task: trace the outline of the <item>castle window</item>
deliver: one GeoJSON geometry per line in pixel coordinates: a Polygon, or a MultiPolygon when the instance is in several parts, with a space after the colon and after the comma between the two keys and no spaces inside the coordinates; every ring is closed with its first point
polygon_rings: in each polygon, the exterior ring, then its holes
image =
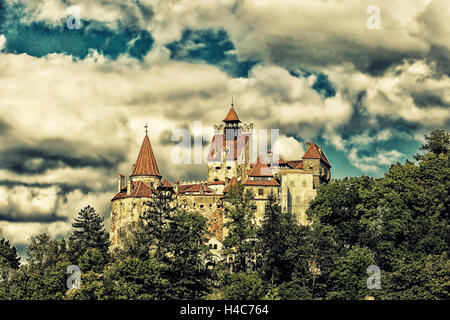
{"type": "Polygon", "coordinates": [[[216,170],[220,170],[222,168],[220,166],[216,166],[215,168],[216,170]]]}
{"type": "Polygon", "coordinates": [[[193,204],[193,207],[197,206],[196,205],[195,201],[193,204]]]}
{"type": "Polygon", "coordinates": [[[231,166],[227,166],[227,169],[230,170],[231,168],[231,166]]]}
{"type": "Polygon", "coordinates": [[[209,204],[209,207],[212,208],[212,204],[209,204]]]}
{"type": "Polygon", "coordinates": [[[214,244],[214,249],[217,249],[217,244],[214,244]]]}
{"type": "Polygon", "coordinates": [[[215,183],[216,182],[220,180],[217,178],[214,179],[215,183]]]}
{"type": "Polygon", "coordinates": [[[202,203],[200,206],[201,209],[205,207],[204,206],[202,203]]]}
{"type": "Polygon", "coordinates": [[[263,189],[258,189],[258,194],[259,196],[263,196],[263,193],[264,195],[263,189]]]}

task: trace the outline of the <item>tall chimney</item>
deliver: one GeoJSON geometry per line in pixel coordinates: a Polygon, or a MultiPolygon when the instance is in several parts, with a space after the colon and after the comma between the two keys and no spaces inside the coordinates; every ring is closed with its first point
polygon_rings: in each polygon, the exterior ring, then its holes
{"type": "Polygon", "coordinates": [[[311,146],[311,142],[306,142],[306,149],[307,149],[311,146]]]}
{"type": "Polygon", "coordinates": [[[124,187],[124,179],[125,177],[121,174],[119,174],[118,181],[118,193],[122,192],[121,191],[124,187]]]}
{"type": "Polygon", "coordinates": [[[129,178],[127,182],[127,193],[128,195],[131,194],[131,179],[129,178]]]}

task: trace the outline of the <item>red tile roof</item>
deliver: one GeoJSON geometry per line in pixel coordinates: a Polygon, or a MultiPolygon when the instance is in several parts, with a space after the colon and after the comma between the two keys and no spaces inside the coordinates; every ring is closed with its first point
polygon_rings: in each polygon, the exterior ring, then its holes
{"type": "Polygon", "coordinates": [[[223,185],[226,183],[223,181],[216,181],[212,182],[208,182],[208,185],[223,185]]]}
{"type": "Polygon", "coordinates": [[[305,159],[319,159],[323,161],[326,164],[331,167],[331,165],[323,152],[315,143],[311,143],[307,150],[302,158],[305,159]]]}
{"type": "Polygon", "coordinates": [[[189,185],[181,185],[179,188],[179,193],[196,192],[198,192],[211,193],[215,191],[213,190],[207,186],[202,184],[193,184],[189,185]]]}
{"type": "Polygon", "coordinates": [[[249,186],[279,186],[279,184],[273,177],[272,179],[267,181],[268,180],[261,181],[247,180],[244,185],[249,186]]]}
{"type": "Polygon", "coordinates": [[[162,182],[162,186],[165,187],[169,188],[173,188],[172,184],[166,179],[163,179],[162,182]]]}
{"type": "Polygon", "coordinates": [[[131,176],[154,176],[161,177],[153,152],[150,140],[147,135],[146,135],[143,141],[133,172],[131,176]]]}
{"type": "Polygon", "coordinates": [[[118,199],[129,198],[138,198],[145,197],[149,198],[151,197],[153,193],[151,188],[143,182],[142,181],[132,182],[132,191],[128,196],[127,192],[127,188],[125,187],[112,199],[110,200],[113,201],[118,199]]]}
{"type": "Polygon", "coordinates": [[[271,169],[268,166],[265,162],[261,155],[260,155],[257,160],[257,162],[248,175],[250,176],[257,177],[268,177],[273,176],[271,169]]]}
{"type": "Polygon", "coordinates": [[[294,169],[301,165],[303,161],[301,160],[288,160],[287,162],[290,167],[294,169]]]}
{"type": "Polygon", "coordinates": [[[141,198],[143,197],[148,198],[152,197],[152,193],[153,193],[151,188],[143,182],[141,181],[137,181],[130,195],[128,196],[131,198],[141,198]]]}
{"type": "Polygon", "coordinates": [[[241,122],[238,117],[235,111],[233,106],[232,105],[227,115],[223,121],[226,122],[241,122]]]}

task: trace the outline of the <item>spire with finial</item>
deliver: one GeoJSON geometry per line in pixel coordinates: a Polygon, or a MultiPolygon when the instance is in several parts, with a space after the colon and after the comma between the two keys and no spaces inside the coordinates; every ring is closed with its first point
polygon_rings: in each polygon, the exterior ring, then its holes
{"type": "Polygon", "coordinates": [[[146,134],[142,143],[140,151],[137,159],[131,176],[152,176],[161,177],[156,161],[150,141],[148,134],[148,126],[146,122],[145,129],[146,134]]]}
{"type": "Polygon", "coordinates": [[[234,108],[234,98],[232,95],[232,100],[231,107],[227,115],[223,121],[223,122],[228,123],[237,123],[241,122],[238,117],[234,108]]]}

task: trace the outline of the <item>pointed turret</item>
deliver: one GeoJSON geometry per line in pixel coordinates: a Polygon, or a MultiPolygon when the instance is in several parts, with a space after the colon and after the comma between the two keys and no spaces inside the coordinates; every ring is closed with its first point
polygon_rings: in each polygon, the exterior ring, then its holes
{"type": "Polygon", "coordinates": [[[238,117],[234,108],[234,105],[232,104],[230,109],[227,115],[223,121],[223,122],[228,123],[237,123],[241,122],[238,117]]]}
{"type": "Polygon", "coordinates": [[[155,159],[150,140],[147,134],[144,139],[137,159],[131,176],[149,176],[162,177],[158,169],[157,163],[155,159]]]}

